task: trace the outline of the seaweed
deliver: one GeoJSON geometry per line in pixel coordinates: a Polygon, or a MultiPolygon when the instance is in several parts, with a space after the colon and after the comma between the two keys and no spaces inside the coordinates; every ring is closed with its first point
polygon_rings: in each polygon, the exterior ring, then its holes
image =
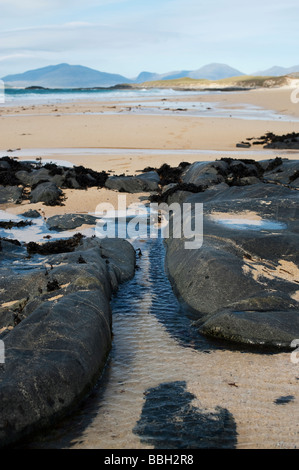
{"type": "Polygon", "coordinates": [[[57,280],[58,279],[53,279],[53,280],[48,282],[47,285],[47,290],[48,292],[52,292],[60,289],[60,286],[57,280]]]}
{"type": "Polygon", "coordinates": [[[28,254],[32,255],[37,254],[44,255],[59,254],[64,253],[73,252],[75,249],[81,242],[84,237],[81,233],[77,233],[71,238],[58,240],[47,242],[43,244],[39,244],[34,242],[27,243],[27,250],[28,254]]]}
{"type": "Polygon", "coordinates": [[[169,189],[162,194],[152,194],[149,199],[150,199],[150,202],[156,203],[160,203],[167,202],[168,198],[169,197],[178,191],[186,191],[192,193],[199,193],[204,192],[207,188],[207,186],[195,185],[196,184],[186,183],[180,183],[176,185],[176,186],[169,189]]]}
{"type": "Polygon", "coordinates": [[[21,228],[32,225],[32,222],[27,220],[18,222],[13,221],[9,220],[11,221],[0,221],[0,228],[4,229],[21,228]]]}
{"type": "MultiPolygon", "coordinates": [[[[253,145],[264,145],[264,148],[283,148],[298,148],[299,144],[299,133],[294,132],[280,135],[277,135],[272,132],[269,132],[264,135],[258,138],[253,138],[256,139],[253,143],[253,145]]],[[[252,138],[248,139],[246,140],[252,140],[252,138]]]]}
{"type": "Polygon", "coordinates": [[[292,176],[290,176],[289,180],[289,184],[290,183],[294,182],[298,177],[299,179],[299,172],[297,169],[297,172],[296,170],[292,176]]]}

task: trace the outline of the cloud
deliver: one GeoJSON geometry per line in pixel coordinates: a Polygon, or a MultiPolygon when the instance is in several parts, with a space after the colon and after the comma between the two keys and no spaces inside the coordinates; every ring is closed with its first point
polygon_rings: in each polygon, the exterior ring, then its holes
{"type": "Polygon", "coordinates": [[[68,8],[76,8],[77,6],[87,8],[95,6],[107,5],[111,5],[128,1],[129,0],[85,0],[83,4],[81,0],[62,0],[64,1],[58,0],[0,0],[0,6],[2,11],[6,12],[10,11],[14,11],[15,13],[19,10],[26,11],[30,14],[32,13],[32,10],[56,10],[68,8]]]}
{"type": "Polygon", "coordinates": [[[298,0],[253,0],[245,3],[238,0],[152,0],[148,2],[139,0],[0,0],[0,63],[8,66],[4,73],[41,65],[62,61],[86,65],[97,68],[104,66],[110,70],[125,74],[136,73],[144,68],[160,72],[178,68],[195,69],[209,62],[227,62],[245,72],[272,65],[271,61],[285,65],[297,62],[297,54],[296,45],[299,40],[299,34],[296,22],[298,17],[299,9],[298,0]]]}
{"type": "Polygon", "coordinates": [[[4,55],[0,56],[0,62],[12,61],[19,59],[26,59],[36,57],[33,55],[35,54],[23,52],[25,53],[17,53],[8,55],[4,55]]]}
{"type": "Polygon", "coordinates": [[[101,23],[95,24],[84,22],[72,22],[60,25],[47,25],[42,27],[28,28],[24,28],[0,32],[0,53],[4,53],[10,51],[35,50],[51,51],[53,52],[83,49],[89,49],[98,50],[103,47],[108,50],[117,48],[122,50],[126,48],[132,47],[136,48],[141,47],[145,44],[157,44],[169,39],[169,36],[174,38],[177,36],[161,31],[153,34],[150,28],[146,29],[143,27],[132,29],[126,26],[122,27],[106,25],[101,23]]]}

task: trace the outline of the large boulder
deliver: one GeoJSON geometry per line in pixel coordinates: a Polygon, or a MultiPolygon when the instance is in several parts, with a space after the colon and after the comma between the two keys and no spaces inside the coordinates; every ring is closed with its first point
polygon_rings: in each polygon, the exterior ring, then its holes
{"type": "Polygon", "coordinates": [[[216,184],[223,183],[224,181],[223,173],[228,173],[228,164],[224,162],[195,162],[186,169],[181,178],[183,183],[190,184],[206,186],[210,186],[216,184]]]}
{"type": "MultiPolygon", "coordinates": [[[[111,346],[111,314],[109,301],[113,292],[120,282],[124,282],[133,276],[135,267],[135,251],[129,243],[123,240],[78,239],[71,252],[58,252],[57,242],[53,242],[54,254],[44,256],[44,265],[40,265],[41,255],[37,255],[39,262],[35,269],[25,269],[28,263],[27,254],[22,247],[18,246],[19,263],[24,262],[24,270],[13,271],[12,267],[1,268],[0,285],[1,298],[0,325],[1,338],[5,344],[5,364],[0,367],[0,445],[5,446],[34,432],[45,426],[50,426],[55,420],[63,415],[87,393],[95,383],[102,371],[111,346]]],[[[2,257],[9,254],[5,241],[2,257]]],[[[44,250],[51,253],[51,241],[44,250]]]]}
{"type": "Polygon", "coordinates": [[[45,182],[47,183],[42,183],[37,186],[31,192],[30,198],[32,203],[42,202],[46,205],[54,205],[58,204],[60,200],[63,193],[62,193],[61,189],[59,189],[55,183],[49,182],[45,182]]]}
{"type": "MultiPolygon", "coordinates": [[[[293,187],[277,182],[265,184],[261,178],[259,183],[246,186],[236,186],[218,185],[198,194],[183,192],[174,193],[168,202],[191,203],[193,208],[195,203],[204,203],[204,221],[203,246],[197,249],[186,249],[184,238],[170,238],[166,240],[167,250],[166,262],[168,273],[178,296],[194,314],[197,319],[197,326],[202,333],[235,342],[267,347],[289,349],[293,340],[299,338],[299,315],[298,302],[299,256],[298,193],[293,187]]],[[[298,162],[292,165],[292,171],[299,167],[298,162]]],[[[194,212],[191,218],[194,224],[194,212]]]]}

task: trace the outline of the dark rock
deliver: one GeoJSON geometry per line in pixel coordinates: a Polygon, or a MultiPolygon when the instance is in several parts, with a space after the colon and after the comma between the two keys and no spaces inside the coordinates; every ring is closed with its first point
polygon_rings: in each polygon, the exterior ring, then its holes
{"type": "Polygon", "coordinates": [[[9,170],[10,171],[1,171],[0,175],[1,177],[1,184],[4,186],[17,186],[22,183],[20,181],[13,172],[9,170]]]}
{"type": "Polygon", "coordinates": [[[61,204],[62,191],[53,183],[49,182],[47,183],[41,183],[34,189],[31,192],[30,198],[32,203],[42,202],[46,205],[57,205],[61,204]]]}
{"type": "Polygon", "coordinates": [[[125,192],[131,193],[148,192],[157,191],[159,186],[158,185],[160,181],[159,175],[154,171],[148,172],[135,176],[113,176],[108,178],[105,185],[109,189],[125,192]]]}
{"type": "MultiPolygon", "coordinates": [[[[119,283],[127,280],[133,276],[135,265],[135,251],[129,243],[123,240],[101,240],[95,239],[82,239],[72,252],[47,255],[45,261],[52,266],[50,280],[41,265],[34,269],[25,269],[17,274],[8,270],[5,276],[2,266],[0,280],[1,303],[9,302],[10,307],[0,311],[0,319],[5,330],[2,337],[5,342],[5,365],[0,368],[0,447],[5,446],[53,424],[64,415],[90,391],[101,374],[111,346],[111,313],[109,303],[112,293],[119,283]],[[80,256],[86,260],[86,264],[77,264],[80,256]],[[107,258],[110,262],[109,268],[105,263],[107,258]],[[105,254],[105,260],[101,255],[102,249],[105,254]]],[[[23,257],[24,267],[30,262],[23,257]]]]}
{"type": "Polygon", "coordinates": [[[21,245],[21,243],[17,240],[13,239],[3,238],[1,236],[0,240],[2,243],[7,244],[14,246],[16,246],[20,247],[21,245]]]}
{"type": "Polygon", "coordinates": [[[287,349],[291,350],[291,344],[294,339],[294,335],[299,331],[299,316],[297,308],[293,305],[293,310],[291,310],[292,305],[290,301],[289,310],[281,311],[270,310],[272,311],[254,310],[228,311],[224,311],[210,318],[199,328],[202,333],[216,337],[239,343],[253,344],[259,346],[273,348],[273,347],[287,349]]]}
{"type": "Polygon", "coordinates": [[[251,146],[252,145],[248,142],[243,142],[236,144],[236,147],[239,148],[250,148],[251,146]]]}
{"type": "Polygon", "coordinates": [[[49,217],[46,223],[50,230],[62,231],[67,230],[72,230],[83,225],[83,224],[90,225],[95,225],[97,220],[96,218],[90,215],[86,214],[66,214],[62,215],[49,217]]]}
{"type": "Polygon", "coordinates": [[[277,135],[269,131],[266,135],[259,137],[254,144],[260,144],[264,145],[264,148],[285,149],[299,149],[299,133],[295,133],[295,132],[282,135],[277,135]]]}
{"type": "Polygon", "coordinates": [[[281,184],[290,185],[294,187],[298,187],[296,181],[298,177],[299,173],[299,162],[295,160],[281,160],[281,163],[273,168],[267,168],[264,174],[264,179],[269,182],[272,182],[281,184]]]}
{"type": "Polygon", "coordinates": [[[41,217],[41,215],[38,211],[30,209],[30,210],[27,211],[22,214],[19,214],[23,217],[30,218],[37,218],[41,217]]]}
{"type": "Polygon", "coordinates": [[[1,183],[4,185],[15,186],[19,184],[33,188],[37,185],[46,182],[55,184],[60,188],[83,189],[90,187],[103,187],[108,177],[106,172],[99,172],[79,166],[78,167],[68,168],[51,163],[46,164],[42,166],[40,161],[34,163],[30,162],[20,162],[8,157],[3,157],[0,162],[1,183]]]}
{"type": "Polygon", "coordinates": [[[22,184],[32,187],[32,186],[40,184],[42,182],[46,182],[50,181],[50,177],[49,172],[47,169],[43,168],[29,172],[27,171],[20,171],[15,173],[15,175],[22,184]]]}
{"type": "Polygon", "coordinates": [[[6,187],[0,186],[0,204],[15,203],[20,203],[21,201],[23,189],[17,186],[6,187]]]}
{"type": "Polygon", "coordinates": [[[10,170],[10,165],[8,161],[3,161],[1,158],[0,160],[0,171],[9,170],[10,170]]]}
{"type": "MultiPolygon", "coordinates": [[[[288,180],[297,170],[299,161],[267,162],[261,164],[227,161],[229,174],[238,175],[234,185],[228,186],[223,183],[194,194],[187,192],[175,192],[177,203],[204,203],[204,240],[201,249],[185,249],[185,238],[170,238],[166,241],[167,249],[166,266],[176,294],[198,319],[196,324],[202,333],[235,342],[272,348],[291,349],[291,341],[295,338],[299,338],[299,322],[297,294],[298,290],[298,280],[295,275],[299,260],[298,192],[280,181],[288,180]],[[256,221],[245,220],[247,212],[255,214],[256,221]],[[268,175],[272,178],[277,177],[274,185],[265,181],[268,175]],[[240,186],[244,180],[253,184],[240,186]]],[[[168,203],[173,203],[173,195],[167,198],[168,203]]],[[[199,164],[197,170],[204,166],[199,164]]]]}
{"type": "Polygon", "coordinates": [[[228,170],[228,165],[224,162],[215,162],[211,163],[201,162],[197,162],[188,167],[182,176],[182,183],[193,184],[199,186],[206,186],[206,187],[221,183],[225,181],[223,174],[226,174],[228,170]]]}

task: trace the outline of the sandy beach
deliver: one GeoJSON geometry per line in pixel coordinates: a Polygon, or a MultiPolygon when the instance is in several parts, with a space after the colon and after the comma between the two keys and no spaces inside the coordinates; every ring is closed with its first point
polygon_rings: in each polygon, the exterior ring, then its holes
{"type": "MultiPolygon", "coordinates": [[[[176,167],[180,162],[211,161],[225,156],[262,160],[278,156],[298,160],[299,151],[265,150],[260,145],[246,149],[236,148],[236,144],[249,138],[257,138],[268,132],[279,134],[297,132],[299,124],[299,104],[293,104],[290,99],[292,88],[278,88],[229,93],[191,94],[181,96],[143,100],[88,102],[84,101],[14,106],[1,106],[0,111],[0,156],[16,157],[22,160],[41,158],[45,160],[66,161],[76,165],[82,165],[97,171],[109,171],[116,175],[123,174],[129,175],[136,174],[147,166],[160,167],[164,162],[176,167]]],[[[214,351],[208,355],[188,349],[186,355],[186,363],[176,367],[173,357],[181,357],[176,344],[170,343],[170,349],[174,356],[166,358],[165,375],[168,363],[174,371],[169,374],[179,381],[185,367],[194,367],[196,373],[186,386],[197,398],[199,404],[207,410],[222,405],[231,412],[236,422],[238,448],[295,448],[299,446],[298,366],[290,362],[290,354],[264,355],[234,351],[214,351]],[[280,397],[291,397],[289,406],[274,404],[280,397]]],[[[40,204],[0,205],[0,209],[19,214],[30,208],[40,210],[45,218],[58,214],[78,212],[94,212],[96,206],[101,202],[116,204],[118,193],[105,189],[90,188],[86,191],[66,190],[64,205],[56,208],[40,204]]],[[[76,441],[74,447],[97,447],[96,436],[100,428],[103,439],[113,448],[113,439],[108,443],[115,429],[107,420],[105,426],[97,417],[94,429],[86,430],[81,445],[76,441]]],[[[137,438],[131,433],[120,436],[122,448],[142,447],[137,438]]],[[[127,203],[147,201],[148,194],[127,194],[127,203]]],[[[138,397],[137,407],[128,406],[132,409],[132,427],[139,415],[142,403],[138,397]]],[[[111,422],[117,421],[117,407],[111,414],[111,422]]],[[[163,330],[161,342],[170,341],[163,330]]]]}
{"type": "MultiPolygon", "coordinates": [[[[1,107],[0,112],[1,137],[0,144],[1,150],[30,149],[89,148],[98,149],[98,157],[86,161],[96,169],[124,170],[132,171],[142,169],[143,162],[155,166],[165,161],[165,156],[147,154],[132,162],[129,155],[119,162],[115,159],[118,149],[181,150],[184,157],[183,150],[218,150],[223,151],[236,150],[236,144],[249,137],[258,137],[269,131],[279,134],[296,131],[298,127],[299,107],[291,102],[291,88],[287,89],[255,90],[234,93],[230,92],[200,95],[195,95],[191,92],[180,97],[156,98],[132,101],[128,98],[126,102],[77,102],[1,107]],[[101,155],[100,149],[116,150],[111,161],[101,155]],[[254,115],[246,118],[248,107],[260,107],[254,110],[254,115]],[[237,113],[243,109],[244,116],[237,113]],[[215,117],[209,117],[212,111],[215,117]],[[271,113],[267,120],[267,111],[271,113]],[[199,112],[197,106],[202,105],[199,112]],[[260,117],[261,111],[266,113],[260,117]]],[[[75,154],[67,159],[78,165],[78,159],[75,154]]],[[[176,161],[170,153],[167,159],[174,164],[176,161]]],[[[193,161],[199,158],[194,154],[193,161]]]]}
{"type": "MultiPolygon", "coordinates": [[[[151,98],[129,101],[99,101],[89,102],[81,101],[50,104],[38,104],[15,106],[4,106],[0,108],[0,153],[23,160],[42,158],[42,161],[66,161],[76,165],[82,165],[97,171],[110,171],[114,174],[134,175],[148,166],[160,167],[164,162],[176,167],[180,162],[211,161],[226,156],[259,160],[279,156],[291,159],[298,159],[297,151],[265,150],[260,146],[253,146],[249,149],[236,148],[236,144],[251,137],[259,137],[268,132],[281,134],[298,131],[299,106],[291,102],[292,88],[283,87],[275,89],[260,89],[241,92],[232,92],[201,94],[186,93],[182,96],[162,98],[151,98]],[[192,106],[199,106],[205,110],[206,115],[200,117],[192,115],[192,106]],[[260,117],[260,111],[277,114],[274,121],[260,117]],[[221,117],[209,117],[206,103],[215,107],[215,114],[221,117]],[[246,112],[253,106],[259,108],[254,110],[256,119],[251,116],[246,120],[246,112]],[[240,110],[245,110],[245,117],[235,114],[240,110]],[[165,108],[171,109],[164,115],[165,108]],[[222,117],[223,111],[228,116],[222,117]]],[[[67,202],[65,206],[53,208],[36,204],[34,208],[43,210],[46,217],[56,213],[94,211],[99,202],[109,202],[116,205],[117,194],[107,189],[95,190],[89,189],[79,201],[74,191],[66,190],[67,202]]],[[[128,196],[128,204],[140,200],[144,201],[146,196],[142,194],[128,196]]],[[[21,213],[24,207],[12,206],[13,213],[21,213]]]]}

